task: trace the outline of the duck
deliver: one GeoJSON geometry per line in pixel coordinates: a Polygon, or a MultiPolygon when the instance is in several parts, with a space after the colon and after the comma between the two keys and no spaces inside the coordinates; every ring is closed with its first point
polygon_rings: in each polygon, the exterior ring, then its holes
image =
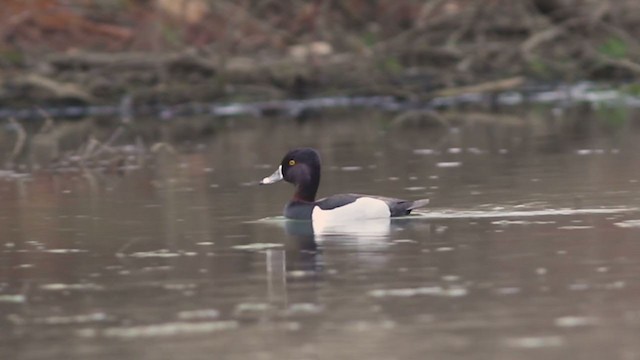
{"type": "Polygon", "coordinates": [[[423,207],[429,203],[429,199],[407,200],[388,197],[359,194],[354,193],[338,194],[315,200],[320,183],[321,173],[321,162],[319,152],[312,148],[297,148],[289,151],[284,155],[280,164],[273,174],[262,179],[258,184],[263,185],[270,185],[283,180],[295,186],[295,191],[291,200],[285,205],[283,214],[286,219],[299,220],[310,220],[314,223],[325,222],[339,222],[391,218],[409,215],[412,210],[423,207]]]}

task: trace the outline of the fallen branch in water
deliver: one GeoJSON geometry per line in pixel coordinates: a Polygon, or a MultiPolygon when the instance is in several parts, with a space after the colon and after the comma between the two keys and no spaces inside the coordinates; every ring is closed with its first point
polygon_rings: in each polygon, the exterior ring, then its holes
{"type": "Polygon", "coordinates": [[[52,117],[49,114],[49,113],[40,107],[36,107],[37,110],[40,115],[45,119],[45,123],[42,126],[38,131],[38,134],[44,134],[48,133],[53,130],[55,124],[52,117]]]}
{"type": "Polygon", "coordinates": [[[113,144],[124,132],[124,128],[120,125],[111,135],[108,140],[103,143],[91,136],[83,154],[82,159],[85,160],[94,157],[98,156],[105,152],[114,152],[112,148],[113,144]]]}
{"type": "Polygon", "coordinates": [[[17,133],[16,141],[13,148],[8,160],[11,164],[15,159],[23,150],[26,143],[27,137],[27,133],[22,125],[18,121],[13,118],[10,118],[9,121],[11,125],[17,133]]]}

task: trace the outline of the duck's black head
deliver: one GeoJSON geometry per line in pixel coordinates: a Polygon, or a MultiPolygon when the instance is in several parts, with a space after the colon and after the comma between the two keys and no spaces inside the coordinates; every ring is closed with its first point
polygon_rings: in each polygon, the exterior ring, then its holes
{"type": "Polygon", "coordinates": [[[298,148],[290,151],[284,156],[278,169],[270,176],[263,179],[259,184],[271,184],[283,180],[293,184],[297,187],[294,197],[295,200],[310,201],[314,201],[320,181],[320,158],[318,152],[311,148],[298,148]]]}

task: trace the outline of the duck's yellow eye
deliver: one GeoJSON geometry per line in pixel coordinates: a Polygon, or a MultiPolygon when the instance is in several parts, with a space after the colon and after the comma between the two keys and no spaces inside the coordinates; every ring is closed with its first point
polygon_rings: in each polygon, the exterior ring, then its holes
{"type": "Polygon", "coordinates": [[[291,159],[293,160],[289,160],[288,164],[291,166],[295,165],[296,164],[295,160],[291,159]]]}

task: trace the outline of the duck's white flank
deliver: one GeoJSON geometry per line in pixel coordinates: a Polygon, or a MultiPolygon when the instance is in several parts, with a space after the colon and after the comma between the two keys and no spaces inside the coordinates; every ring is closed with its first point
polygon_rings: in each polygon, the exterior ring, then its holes
{"type": "Polygon", "coordinates": [[[327,210],[323,210],[316,206],[312,212],[312,220],[314,224],[318,223],[335,223],[371,219],[389,218],[391,213],[387,203],[378,199],[367,197],[361,197],[355,201],[346,205],[338,207],[334,209],[327,210]]]}

